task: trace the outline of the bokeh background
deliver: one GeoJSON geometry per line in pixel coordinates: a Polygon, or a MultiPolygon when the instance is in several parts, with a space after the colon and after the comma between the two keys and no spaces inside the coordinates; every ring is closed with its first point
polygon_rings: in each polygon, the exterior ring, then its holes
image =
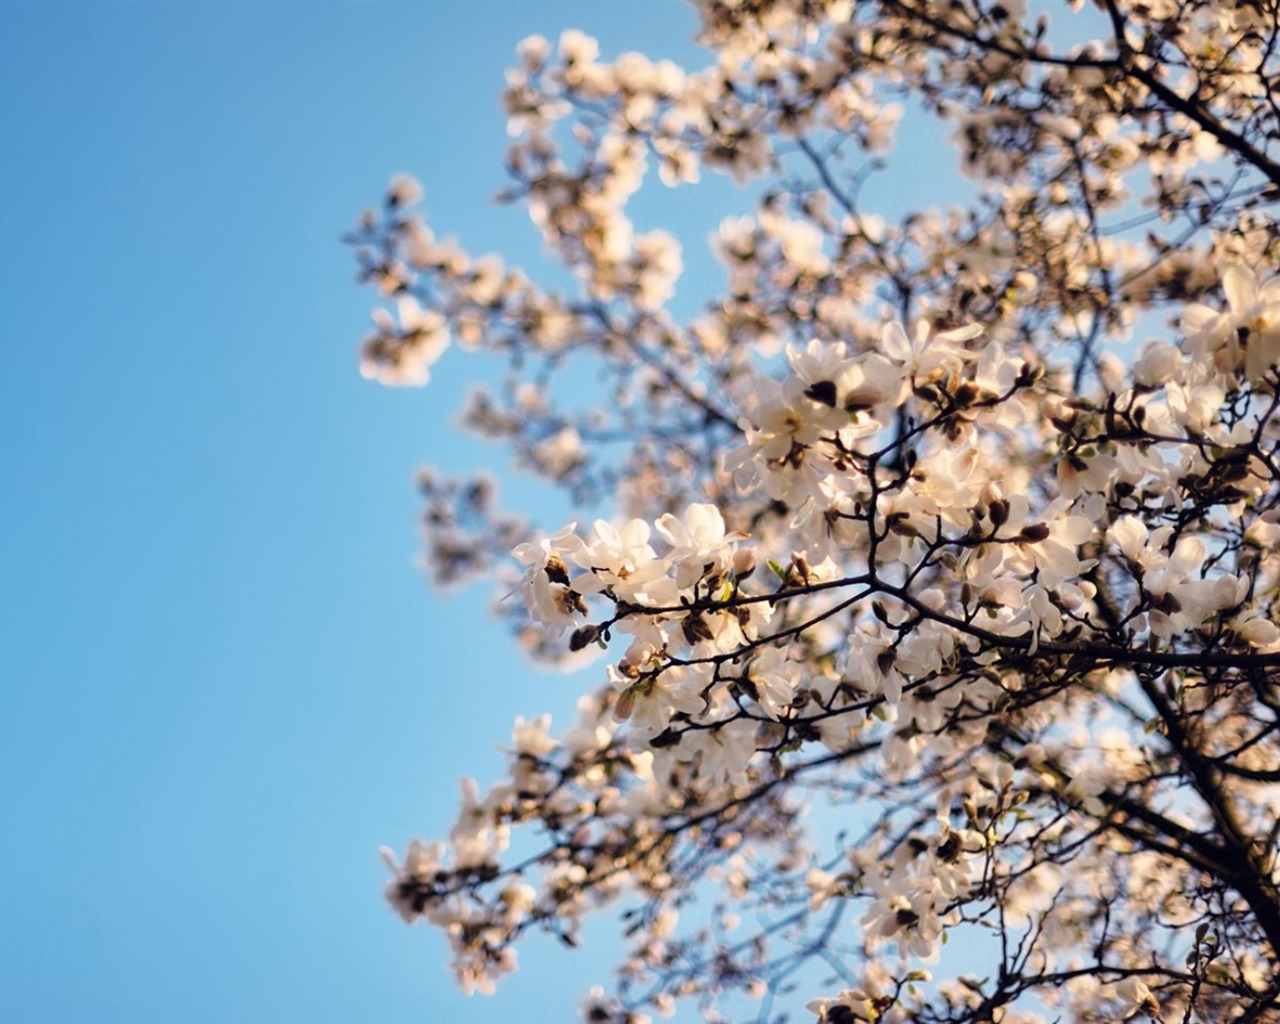
{"type": "MultiPolygon", "coordinates": [[[[607,58],[629,49],[700,65],[694,10],[676,2],[472,3],[7,3],[0,6],[0,441],[3,457],[0,551],[0,1020],[17,1022],[284,1021],[569,1022],[579,997],[614,961],[609,927],[592,927],[585,951],[534,942],[496,997],[466,1000],[453,988],[440,935],[404,926],[382,901],[378,846],[448,831],[460,774],[494,780],[513,716],[552,710],[563,723],[583,684],[532,671],[488,612],[491,590],[432,594],[417,567],[416,466],[507,471],[500,454],[458,440],[452,422],[476,367],[450,351],[425,391],[388,391],[359,378],[356,354],[374,296],[356,286],[341,235],[398,170],[420,177],[432,225],[469,248],[537,268],[546,255],[523,210],[495,207],[507,139],[498,97],[518,40],[575,26],[599,38],[607,58]]],[[[685,197],[661,200],[700,249],[685,260],[696,281],[713,210],[685,197]]],[[[925,188],[932,142],[922,137],[889,187],[909,200],[925,188]]]]}

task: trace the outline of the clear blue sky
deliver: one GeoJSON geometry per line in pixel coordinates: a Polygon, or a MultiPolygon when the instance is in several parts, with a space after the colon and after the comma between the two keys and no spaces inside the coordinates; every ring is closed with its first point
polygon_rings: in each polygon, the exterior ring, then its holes
{"type": "Polygon", "coordinates": [[[5,471],[0,629],[0,773],[5,821],[0,834],[0,1018],[9,1021],[562,1021],[608,957],[534,946],[496,999],[455,995],[438,935],[405,928],[382,903],[378,844],[447,831],[461,773],[494,778],[513,715],[572,706],[574,684],[528,671],[486,613],[487,591],[436,599],[411,564],[417,545],[413,469],[424,460],[465,468],[478,454],[447,443],[459,392],[473,371],[464,360],[447,360],[428,391],[391,392],[359,379],[355,355],[373,297],[352,284],[352,263],[337,238],[396,170],[419,175],[436,222],[478,252],[500,249],[536,260],[541,246],[522,212],[493,208],[507,137],[497,98],[517,40],[577,23],[603,38],[607,51],[688,49],[694,14],[677,4],[6,4],[0,7],[0,229],[1,439],[5,471]]]}
{"type": "MultiPolygon", "coordinates": [[[[0,1019],[7,1021],[561,1021],[612,955],[533,945],[497,998],[462,1000],[445,971],[441,937],[405,928],[382,903],[378,846],[447,830],[461,773],[492,780],[514,715],[572,707],[576,684],[528,671],[485,610],[489,592],[434,597],[411,564],[417,545],[413,469],[425,460],[462,470],[483,456],[451,442],[450,422],[472,367],[447,356],[428,391],[390,392],[359,379],[355,355],[373,297],[357,288],[339,236],[396,170],[422,179],[434,222],[476,252],[495,250],[535,264],[541,247],[523,212],[493,208],[507,137],[497,98],[516,41],[574,24],[601,38],[605,51],[689,57],[695,17],[682,3],[541,3],[398,4],[5,4],[0,7],[0,231],[0,438],[4,461],[0,674],[0,1019]]],[[[676,199],[697,242],[706,234],[693,201],[676,199]]]]}

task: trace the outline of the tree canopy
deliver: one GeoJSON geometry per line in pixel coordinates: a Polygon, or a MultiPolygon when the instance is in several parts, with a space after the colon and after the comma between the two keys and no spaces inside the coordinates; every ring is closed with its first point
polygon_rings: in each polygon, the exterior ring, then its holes
{"type": "Polygon", "coordinates": [[[582,1004],[585,1020],[620,1024],[665,1015],[828,1022],[1280,1021],[1280,627],[1280,287],[1275,209],[1280,196],[1280,16],[1276,1],[1104,0],[1053,7],[1008,0],[700,0],[702,68],[624,53],[607,60],[581,32],[523,41],[503,95],[512,136],[504,201],[523,205],[572,284],[546,287],[497,256],[473,257],[420,218],[418,183],[401,175],[349,236],[362,275],[381,295],[362,371],[382,383],[422,385],[450,347],[498,354],[506,377],[467,399],[464,426],[502,446],[596,521],[547,525],[505,508],[492,481],[423,474],[427,561],[438,584],[493,578],[498,609],[531,657],[570,666],[596,653],[599,683],[568,728],[518,719],[509,743],[508,776],[485,791],[469,783],[449,837],[388,856],[392,907],[446,930],[459,984],[486,992],[516,966],[517,943],[536,930],[575,945],[584,916],[612,908],[628,946],[615,980],[582,1004]],[[936,123],[970,201],[889,217],[862,202],[867,182],[890,172],[895,134],[936,123]],[[637,228],[628,207],[656,170],[659,190],[727,174],[749,213],[725,218],[706,251],[671,230],[637,228]],[[685,263],[714,258],[724,266],[723,285],[682,316],[671,301],[685,263]]]}

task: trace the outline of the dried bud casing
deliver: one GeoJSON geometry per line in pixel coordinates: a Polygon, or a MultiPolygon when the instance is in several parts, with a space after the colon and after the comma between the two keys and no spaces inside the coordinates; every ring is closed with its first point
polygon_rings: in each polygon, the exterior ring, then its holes
{"type": "Polygon", "coordinates": [[[1038,543],[1047,539],[1051,533],[1050,527],[1046,524],[1042,523],[1037,523],[1026,526],[1020,531],[1019,538],[1024,541],[1030,543],[1038,543]]]}
{"type": "Polygon", "coordinates": [[[600,630],[598,626],[592,624],[588,624],[574,630],[570,637],[569,646],[571,651],[580,651],[598,639],[600,635],[600,630]]]}
{"type": "Polygon", "coordinates": [[[836,404],[837,398],[837,391],[835,382],[824,380],[815,383],[805,390],[805,396],[818,403],[832,409],[836,404]]]}

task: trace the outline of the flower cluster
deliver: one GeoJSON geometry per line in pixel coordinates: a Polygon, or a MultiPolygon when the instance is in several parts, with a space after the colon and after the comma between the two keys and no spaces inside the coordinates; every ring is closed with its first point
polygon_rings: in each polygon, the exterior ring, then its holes
{"type": "Polygon", "coordinates": [[[511,369],[501,385],[472,394],[463,419],[595,520],[544,532],[497,510],[494,488],[423,477],[430,567],[440,583],[493,574],[516,633],[535,658],[580,662],[600,649],[599,686],[560,735],[545,717],[515,724],[505,776],[486,791],[468,781],[447,843],[414,842],[392,866],[386,898],[405,920],[426,920],[448,934],[460,985],[485,992],[516,966],[516,945],[536,929],[574,946],[587,913],[614,905],[629,945],[615,991],[587,997],[585,1019],[635,1023],[697,1006],[710,1020],[757,999],[760,1020],[783,1014],[797,978],[819,1022],[1263,1021],[1280,1014],[1280,693],[1280,236],[1274,219],[1280,27],[1268,5],[1182,0],[1108,1],[1064,27],[1020,0],[700,1],[701,39],[715,58],[698,70],[628,52],[610,60],[581,32],[524,41],[504,94],[511,135],[509,191],[576,283],[564,294],[436,236],[416,211],[422,189],[401,175],[352,234],[362,274],[385,298],[364,351],[365,374],[386,383],[424,384],[450,343],[499,355],[511,369]],[[691,240],[636,227],[628,208],[654,168],[665,187],[691,187],[711,173],[761,185],[754,209],[725,219],[709,242],[725,285],[684,322],[671,305],[691,240]],[[863,209],[863,186],[892,171],[896,126],[935,115],[974,191],[971,204],[888,217],[863,209]],[[601,391],[588,395],[568,365],[592,365],[601,391]]]}

